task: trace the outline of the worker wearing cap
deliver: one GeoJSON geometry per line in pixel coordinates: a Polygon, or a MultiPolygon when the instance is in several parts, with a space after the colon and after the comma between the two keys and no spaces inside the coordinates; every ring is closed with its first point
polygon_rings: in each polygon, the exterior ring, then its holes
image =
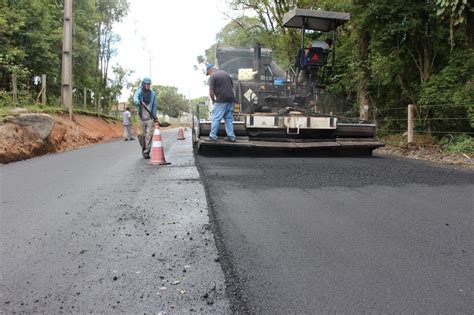
{"type": "Polygon", "coordinates": [[[212,64],[206,65],[206,75],[211,75],[208,82],[209,86],[209,95],[214,105],[212,112],[212,117],[211,130],[209,136],[210,140],[214,142],[217,141],[217,135],[221,120],[224,119],[227,137],[229,142],[236,142],[236,137],[234,133],[233,124],[234,100],[233,82],[229,74],[223,70],[219,70],[212,64]]]}
{"type": "Polygon", "coordinates": [[[151,90],[151,78],[144,78],[141,85],[135,93],[133,98],[135,106],[137,106],[138,110],[138,115],[140,120],[141,130],[139,137],[139,141],[142,148],[142,154],[145,159],[149,159],[154,129],[154,120],[156,120],[157,106],[157,96],[155,92],[151,90]]]}

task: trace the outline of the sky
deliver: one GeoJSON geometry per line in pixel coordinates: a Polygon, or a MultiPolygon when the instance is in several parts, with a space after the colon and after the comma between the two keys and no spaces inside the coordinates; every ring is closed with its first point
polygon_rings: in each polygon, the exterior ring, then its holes
{"type": "MultiPolygon", "coordinates": [[[[192,99],[207,95],[208,91],[205,84],[206,78],[202,70],[195,71],[193,66],[197,64],[197,56],[202,55],[216,40],[216,35],[230,20],[224,13],[230,11],[225,0],[129,0],[130,7],[128,15],[123,21],[114,26],[114,31],[122,37],[118,47],[118,55],[114,57],[111,64],[119,64],[123,67],[134,71],[130,79],[133,83],[137,78],[151,77],[153,84],[175,86],[182,95],[192,99]]],[[[130,91],[124,92],[120,100],[126,100],[130,91]]]]}

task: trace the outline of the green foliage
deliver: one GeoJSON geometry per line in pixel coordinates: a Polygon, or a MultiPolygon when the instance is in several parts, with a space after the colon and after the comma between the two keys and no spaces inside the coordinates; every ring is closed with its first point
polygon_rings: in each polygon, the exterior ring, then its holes
{"type": "Polygon", "coordinates": [[[205,105],[208,100],[208,97],[204,96],[199,98],[191,100],[191,109],[193,114],[200,119],[208,119],[210,115],[207,105],[206,107],[205,105]]]}
{"type": "Polygon", "coordinates": [[[260,42],[263,38],[262,28],[257,18],[253,17],[242,16],[229,22],[216,36],[218,44],[222,46],[234,46],[247,48],[255,46],[257,42],[260,42]]]}
{"type": "Polygon", "coordinates": [[[438,8],[436,13],[441,16],[444,15],[449,15],[455,17],[456,21],[455,20],[455,25],[459,24],[464,22],[465,14],[466,10],[474,10],[474,8],[472,4],[466,0],[434,0],[438,8]]]}
{"type": "Polygon", "coordinates": [[[185,96],[179,93],[176,87],[166,86],[153,86],[153,89],[158,92],[158,110],[172,117],[179,117],[182,112],[189,112],[189,102],[185,98],[185,96]]]}
{"type": "Polygon", "coordinates": [[[217,46],[228,46],[246,48],[254,47],[258,43],[265,43],[269,40],[265,35],[271,35],[271,33],[266,32],[260,24],[259,20],[257,18],[253,17],[242,16],[235,19],[228,23],[216,36],[216,43],[207,49],[205,51],[204,56],[198,56],[197,59],[198,64],[215,63],[215,54],[217,46]]]}
{"type": "Polygon", "coordinates": [[[12,104],[12,100],[11,96],[7,91],[1,90],[0,91],[0,107],[9,106],[13,105],[12,104]]]}
{"type": "Polygon", "coordinates": [[[109,79],[108,89],[108,94],[111,95],[113,100],[116,101],[120,98],[123,89],[132,87],[128,80],[133,73],[133,71],[122,67],[120,65],[116,65],[112,67],[114,75],[114,79],[109,79]]]}
{"type": "Polygon", "coordinates": [[[73,46],[74,53],[73,66],[74,84],[80,88],[94,88],[96,70],[97,48],[97,29],[96,25],[99,18],[96,12],[96,0],[83,0],[79,1],[75,1],[73,5],[73,21],[74,25],[73,46]]]}
{"type": "Polygon", "coordinates": [[[1,70],[0,83],[10,82],[10,76],[19,69],[30,72],[32,75],[41,74],[46,74],[51,77],[59,73],[62,31],[62,8],[57,5],[56,1],[50,0],[45,1],[39,0],[20,0],[16,1],[0,1],[0,29],[3,30],[0,36],[2,43],[0,46],[0,55],[3,59],[1,70]]]}
{"type": "MultiPolygon", "coordinates": [[[[28,88],[33,76],[47,74],[47,94],[52,103],[57,103],[60,94],[62,41],[63,33],[63,1],[51,0],[0,0],[0,90],[11,90],[11,78],[14,73],[18,76],[19,103],[24,104],[33,102],[37,95],[38,91],[28,88]]],[[[121,21],[128,11],[128,0],[82,0],[73,2],[73,77],[74,87],[81,90],[85,87],[107,98],[113,96],[108,94],[107,87],[110,68],[108,62],[115,52],[114,44],[118,38],[112,31],[113,23],[121,21]]],[[[112,88],[112,95],[116,91],[112,88]]],[[[78,101],[83,99],[75,97],[78,101]]]]}
{"type": "Polygon", "coordinates": [[[438,72],[431,75],[429,80],[421,89],[418,104],[445,104],[458,105],[470,100],[474,103],[474,90],[472,84],[474,81],[474,50],[469,49],[463,50],[456,50],[446,58],[448,58],[446,65],[438,72]]]}
{"type": "Polygon", "coordinates": [[[447,136],[441,139],[439,143],[441,145],[443,152],[450,154],[454,153],[458,153],[473,154],[474,152],[474,139],[470,136],[463,134],[455,136],[447,136]]]}

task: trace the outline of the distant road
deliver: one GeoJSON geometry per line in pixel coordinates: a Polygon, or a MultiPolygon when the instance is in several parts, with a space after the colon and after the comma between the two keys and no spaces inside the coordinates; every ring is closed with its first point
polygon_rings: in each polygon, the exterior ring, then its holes
{"type": "Polygon", "coordinates": [[[474,313],[474,172],[434,166],[410,160],[390,158],[248,158],[199,157],[199,162],[209,193],[213,223],[218,226],[219,248],[226,255],[221,259],[227,275],[234,282],[229,291],[234,293],[234,303],[241,311],[259,314],[372,313],[433,314],[474,313]]]}

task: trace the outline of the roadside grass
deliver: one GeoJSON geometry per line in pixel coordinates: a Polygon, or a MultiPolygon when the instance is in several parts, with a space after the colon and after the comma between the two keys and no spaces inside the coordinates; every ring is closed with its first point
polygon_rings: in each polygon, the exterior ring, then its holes
{"type": "Polygon", "coordinates": [[[407,134],[392,134],[381,137],[380,140],[384,144],[405,149],[412,148],[422,148],[440,150],[445,154],[461,154],[474,155],[474,139],[470,136],[466,134],[461,134],[453,135],[449,134],[439,139],[439,138],[424,134],[414,134],[414,143],[407,144],[407,134]]]}
{"type": "Polygon", "coordinates": [[[444,153],[453,154],[457,153],[464,154],[474,154],[474,139],[468,135],[464,134],[458,134],[460,135],[453,136],[449,135],[442,138],[439,143],[444,153]]]}

